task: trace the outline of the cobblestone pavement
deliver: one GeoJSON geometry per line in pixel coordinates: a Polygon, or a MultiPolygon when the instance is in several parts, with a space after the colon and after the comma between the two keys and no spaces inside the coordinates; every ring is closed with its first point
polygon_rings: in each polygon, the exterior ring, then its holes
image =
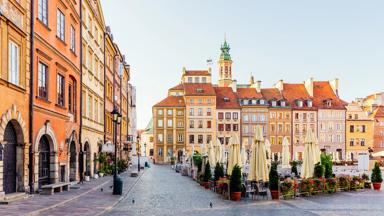
{"type": "Polygon", "coordinates": [[[384,215],[384,192],[378,192],[370,190],[355,192],[344,192],[336,194],[316,196],[305,198],[298,198],[294,200],[270,201],[257,201],[247,200],[239,202],[233,202],[226,200],[212,192],[201,187],[195,182],[189,178],[176,173],[167,166],[162,166],[156,165],[146,171],[146,172],[125,199],[104,215],[127,215],[131,216],[136,215],[154,215],[158,216],[167,215],[216,215],[220,216],[233,215],[281,215],[285,216],[296,215],[328,215],[326,216],[340,215],[344,216],[351,215],[384,215]],[[211,201],[213,205],[212,209],[209,205],[211,201]]]}
{"type": "MultiPolygon", "coordinates": [[[[73,216],[94,215],[98,215],[110,208],[125,196],[113,196],[111,187],[112,183],[112,176],[102,177],[83,184],[79,184],[79,189],[73,189],[67,192],[58,193],[52,196],[42,195],[33,195],[33,196],[23,200],[13,202],[8,205],[0,205],[0,215],[13,215],[17,216],[24,215],[69,215],[73,216]],[[102,187],[104,191],[100,191],[102,187]]],[[[131,171],[128,172],[121,175],[124,183],[123,193],[128,194],[127,193],[137,181],[140,178],[133,178],[129,176],[131,171]]],[[[131,168],[131,170],[136,170],[137,166],[131,168]]]]}

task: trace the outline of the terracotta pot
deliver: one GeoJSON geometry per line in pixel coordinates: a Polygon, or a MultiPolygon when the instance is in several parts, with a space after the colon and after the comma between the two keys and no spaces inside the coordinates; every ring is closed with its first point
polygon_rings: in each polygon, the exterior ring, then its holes
{"type": "Polygon", "coordinates": [[[380,190],[381,188],[381,183],[373,183],[373,186],[374,190],[380,190]]]}
{"type": "Polygon", "coordinates": [[[231,195],[231,200],[234,201],[240,201],[241,197],[241,192],[232,192],[231,195]]]}
{"type": "Polygon", "coordinates": [[[279,191],[277,190],[271,190],[271,195],[273,200],[275,200],[279,199],[279,191]]]}

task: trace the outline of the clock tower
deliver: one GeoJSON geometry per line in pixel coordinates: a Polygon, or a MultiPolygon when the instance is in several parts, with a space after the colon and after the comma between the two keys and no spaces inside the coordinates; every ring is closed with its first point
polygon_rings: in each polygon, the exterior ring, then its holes
{"type": "Polygon", "coordinates": [[[224,42],[221,47],[221,54],[218,62],[219,68],[219,87],[230,87],[233,81],[232,78],[232,62],[231,57],[229,53],[230,48],[229,45],[225,39],[224,42]]]}

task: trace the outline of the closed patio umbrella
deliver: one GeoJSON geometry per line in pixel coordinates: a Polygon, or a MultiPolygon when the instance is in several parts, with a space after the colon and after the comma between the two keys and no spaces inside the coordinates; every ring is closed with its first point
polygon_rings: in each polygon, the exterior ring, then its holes
{"type": "Polygon", "coordinates": [[[320,151],[318,148],[317,139],[312,131],[313,130],[308,130],[304,141],[305,143],[303,155],[303,160],[301,176],[303,178],[309,178],[313,177],[314,171],[314,167],[316,163],[320,162],[320,151]]]}
{"type": "Polygon", "coordinates": [[[210,163],[210,164],[212,168],[212,164],[214,166],[216,163],[215,155],[215,151],[213,143],[213,141],[211,141],[209,142],[208,151],[208,159],[210,163]]]}
{"type": "Polygon", "coordinates": [[[290,157],[289,146],[289,142],[287,138],[288,137],[284,137],[282,144],[282,168],[289,168],[290,166],[289,161],[290,163],[290,157]]]}
{"type": "Polygon", "coordinates": [[[230,144],[229,157],[227,170],[227,174],[230,175],[232,174],[232,170],[235,165],[242,166],[241,156],[240,149],[240,143],[239,139],[237,135],[231,137],[229,142],[230,144]]]}
{"type": "Polygon", "coordinates": [[[262,129],[259,125],[258,127],[257,125],[255,135],[252,145],[252,154],[250,162],[250,171],[248,176],[248,180],[255,181],[268,181],[269,177],[268,174],[268,170],[266,156],[266,151],[262,129]]]}
{"type": "Polygon", "coordinates": [[[243,167],[246,165],[247,161],[247,153],[245,148],[244,145],[241,149],[241,158],[243,167]]]}
{"type": "Polygon", "coordinates": [[[222,159],[222,149],[221,144],[219,139],[216,139],[214,142],[213,149],[214,147],[215,161],[214,160],[215,166],[218,161],[220,163],[222,159]]]}

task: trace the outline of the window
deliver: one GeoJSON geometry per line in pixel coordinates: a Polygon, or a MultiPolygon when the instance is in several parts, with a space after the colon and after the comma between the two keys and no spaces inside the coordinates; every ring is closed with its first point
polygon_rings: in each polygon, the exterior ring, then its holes
{"type": "Polygon", "coordinates": [[[18,45],[12,41],[9,41],[9,82],[15,85],[20,85],[20,49],[18,45]]]}
{"type": "Polygon", "coordinates": [[[168,144],[172,144],[173,142],[173,135],[171,134],[167,134],[167,142],[168,144]]]}
{"type": "Polygon", "coordinates": [[[207,81],[206,77],[202,77],[202,83],[206,83],[207,81]]]}
{"type": "Polygon", "coordinates": [[[310,100],[307,101],[307,106],[310,107],[312,107],[312,101],[310,100]]]}
{"type": "Polygon", "coordinates": [[[224,131],[224,124],[218,124],[218,130],[220,131],[224,131]]]}
{"type": "Polygon", "coordinates": [[[161,156],[162,158],[163,154],[163,150],[164,149],[160,148],[158,150],[158,156],[161,156]]]}
{"type": "Polygon", "coordinates": [[[249,118],[247,114],[243,115],[243,120],[244,122],[248,122],[249,120],[249,118]]]}
{"type": "Polygon", "coordinates": [[[178,116],[182,116],[183,115],[183,111],[178,111],[177,114],[178,116]]]}
{"type": "Polygon", "coordinates": [[[274,133],[276,129],[275,128],[275,124],[270,124],[270,129],[271,133],[274,133]]]}
{"type": "Polygon", "coordinates": [[[277,105],[276,101],[272,101],[271,104],[273,107],[276,107],[277,105]]]}
{"type": "Polygon", "coordinates": [[[235,112],[233,114],[233,119],[236,120],[238,119],[238,114],[239,113],[235,112]]]}
{"type": "Polygon", "coordinates": [[[189,143],[192,144],[195,142],[194,139],[194,135],[189,135],[189,143]]]}
{"type": "Polygon", "coordinates": [[[195,83],[199,83],[199,77],[195,77],[195,83]]]}
{"type": "Polygon", "coordinates": [[[275,112],[271,112],[270,114],[270,118],[274,119],[275,117],[276,119],[276,113],[275,112]]]}
{"type": "Polygon", "coordinates": [[[315,120],[315,114],[314,113],[310,113],[310,122],[314,122],[315,120]]]}
{"type": "Polygon", "coordinates": [[[189,128],[190,126],[190,128],[194,128],[194,121],[192,120],[190,120],[189,128]]]}
{"type": "Polygon", "coordinates": [[[212,138],[212,135],[207,135],[207,143],[211,142],[212,138]]]}
{"type": "Polygon", "coordinates": [[[366,131],[366,126],[364,125],[360,126],[362,127],[361,130],[362,133],[365,133],[366,131]]]}
{"type": "Polygon", "coordinates": [[[167,127],[172,127],[173,125],[173,121],[170,119],[168,119],[167,122],[167,127]]]}
{"type": "Polygon", "coordinates": [[[57,76],[57,103],[58,105],[63,107],[64,105],[64,87],[65,85],[64,76],[63,76],[59,74],[57,76]]]}
{"type": "Polygon", "coordinates": [[[303,121],[307,121],[307,113],[303,113],[302,115],[303,117],[303,121]]]}
{"type": "Polygon", "coordinates": [[[46,99],[48,99],[48,93],[47,95],[48,89],[47,82],[48,68],[46,65],[40,62],[38,64],[38,97],[46,99]]]}
{"type": "Polygon", "coordinates": [[[252,114],[252,122],[256,122],[257,121],[257,117],[256,114],[252,114]]]}
{"type": "Polygon", "coordinates": [[[98,122],[98,102],[96,98],[95,97],[94,104],[94,110],[95,108],[94,115],[94,121],[97,122],[98,122]]]}
{"type": "Polygon", "coordinates": [[[179,142],[183,142],[184,140],[184,135],[181,133],[179,133],[177,137],[177,141],[179,142]]]}
{"type": "Polygon", "coordinates": [[[225,114],[225,118],[228,120],[231,119],[231,113],[230,112],[226,112],[225,114]]]}
{"type": "Polygon", "coordinates": [[[189,102],[190,104],[194,104],[194,100],[192,99],[190,99],[189,102]]]}
{"type": "Polygon", "coordinates": [[[207,104],[211,104],[211,99],[207,99],[207,104]]]}
{"type": "Polygon", "coordinates": [[[209,128],[210,130],[211,126],[211,121],[207,121],[207,128],[209,128]]]}
{"type": "Polygon", "coordinates": [[[168,108],[167,113],[168,115],[172,116],[173,114],[173,110],[169,109],[168,108]]]}
{"type": "Polygon", "coordinates": [[[202,104],[203,100],[202,99],[198,99],[198,104],[202,104]]]}
{"type": "Polygon", "coordinates": [[[203,122],[204,121],[200,120],[198,122],[198,128],[201,128],[199,129],[203,128],[203,122]]]}
{"type": "Polygon", "coordinates": [[[249,129],[247,125],[245,126],[244,127],[244,133],[248,133],[249,131],[249,129]]]}
{"type": "Polygon", "coordinates": [[[260,114],[260,120],[261,122],[265,122],[265,115],[264,114],[260,114]]]}
{"type": "Polygon", "coordinates": [[[194,109],[192,108],[190,108],[189,113],[190,116],[193,116],[194,114],[194,109]]]}
{"type": "Polygon", "coordinates": [[[157,126],[159,127],[163,127],[163,120],[159,119],[158,122],[157,126]]]}
{"type": "Polygon", "coordinates": [[[219,112],[218,115],[218,119],[222,120],[224,117],[224,116],[223,112],[219,112]]]}
{"type": "Polygon", "coordinates": [[[231,131],[231,124],[226,124],[225,127],[226,132],[227,131],[231,131]]]}
{"type": "Polygon", "coordinates": [[[228,145],[229,143],[230,137],[226,137],[225,140],[225,144],[228,145]]]}
{"type": "Polygon", "coordinates": [[[47,26],[48,25],[48,21],[47,16],[48,16],[47,3],[48,0],[38,0],[38,18],[41,22],[47,26]]]}
{"type": "Polygon", "coordinates": [[[93,116],[93,99],[91,95],[88,95],[88,117],[90,120],[93,116]]]}
{"type": "Polygon", "coordinates": [[[296,103],[298,107],[303,107],[303,101],[299,100],[297,100],[296,103]]]}
{"type": "Polygon", "coordinates": [[[299,120],[299,113],[295,113],[295,120],[299,120]]]}
{"type": "Polygon", "coordinates": [[[283,132],[283,124],[280,124],[279,122],[278,127],[278,131],[279,133],[283,132]]]}
{"type": "Polygon", "coordinates": [[[163,115],[163,110],[159,109],[158,111],[158,115],[163,115]]]}
{"type": "Polygon", "coordinates": [[[212,115],[212,111],[211,108],[207,108],[207,116],[211,116],[212,115]]]}
{"type": "Polygon", "coordinates": [[[198,135],[198,142],[199,144],[203,144],[203,135],[198,135]]]}
{"type": "MultiPolygon", "coordinates": [[[[71,80],[70,84],[68,86],[68,104],[69,112],[73,114],[76,114],[76,102],[77,86],[75,81],[73,80],[71,80]]],[[[100,115],[100,119],[101,117],[103,115],[100,115]]],[[[98,106],[97,104],[94,106],[98,106]]]]}
{"type": "Polygon", "coordinates": [[[182,126],[183,128],[183,121],[180,121],[180,119],[177,123],[177,127],[181,128],[182,126]]]}
{"type": "Polygon", "coordinates": [[[285,101],[281,101],[280,104],[281,107],[285,107],[286,105],[285,101]]]}
{"type": "Polygon", "coordinates": [[[233,131],[238,131],[239,129],[239,125],[237,124],[233,124],[233,131]]]}
{"type": "Polygon", "coordinates": [[[57,10],[57,36],[60,40],[64,41],[65,39],[65,17],[63,13],[59,10],[57,10]]]}
{"type": "Polygon", "coordinates": [[[188,83],[192,83],[192,77],[188,77],[188,83]]]}
{"type": "Polygon", "coordinates": [[[70,33],[70,50],[73,52],[75,52],[76,48],[76,38],[75,34],[76,35],[75,29],[71,24],[70,33]]]}
{"type": "Polygon", "coordinates": [[[353,133],[354,131],[354,125],[350,125],[350,133],[353,133]]]}
{"type": "Polygon", "coordinates": [[[350,146],[354,146],[354,138],[351,138],[349,144],[350,142],[350,146]]]}
{"type": "Polygon", "coordinates": [[[158,137],[158,142],[162,143],[163,141],[163,134],[158,134],[157,139],[158,137]]]}
{"type": "Polygon", "coordinates": [[[217,138],[219,139],[220,143],[220,144],[224,144],[224,138],[222,137],[217,138]]]}
{"type": "Polygon", "coordinates": [[[283,137],[278,137],[278,144],[281,145],[282,145],[283,137]]]}
{"type": "Polygon", "coordinates": [[[286,124],[285,127],[286,134],[287,132],[288,134],[291,130],[290,124],[286,124]]]}
{"type": "Polygon", "coordinates": [[[198,108],[198,116],[202,116],[203,114],[202,108],[198,108]]]}
{"type": "Polygon", "coordinates": [[[275,137],[270,137],[271,143],[271,145],[274,145],[275,143],[275,137]]]}
{"type": "Polygon", "coordinates": [[[363,137],[360,142],[361,146],[365,146],[365,139],[363,137]]]}

